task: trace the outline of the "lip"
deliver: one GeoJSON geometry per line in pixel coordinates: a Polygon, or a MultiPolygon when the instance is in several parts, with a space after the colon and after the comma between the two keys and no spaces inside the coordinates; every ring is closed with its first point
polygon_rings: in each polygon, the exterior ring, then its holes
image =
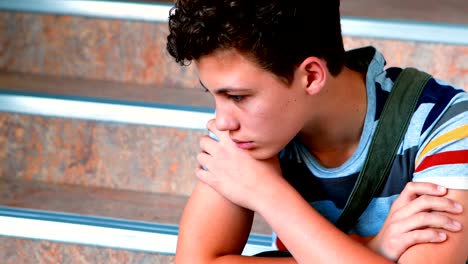
{"type": "Polygon", "coordinates": [[[255,143],[252,141],[241,141],[234,139],[231,140],[236,144],[236,146],[242,149],[247,150],[251,149],[255,147],[255,143]]]}

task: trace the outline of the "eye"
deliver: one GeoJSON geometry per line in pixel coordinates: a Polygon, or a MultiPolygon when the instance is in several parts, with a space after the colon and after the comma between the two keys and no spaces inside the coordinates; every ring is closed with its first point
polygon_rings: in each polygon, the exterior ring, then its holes
{"type": "Polygon", "coordinates": [[[229,95],[228,93],[227,97],[232,100],[236,102],[241,102],[244,98],[245,100],[245,96],[239,95],[229,95]]]}

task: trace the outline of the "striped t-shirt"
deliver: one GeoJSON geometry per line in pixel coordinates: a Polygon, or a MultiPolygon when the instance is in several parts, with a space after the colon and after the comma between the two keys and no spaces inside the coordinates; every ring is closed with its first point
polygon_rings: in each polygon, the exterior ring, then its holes
{"type": "MultiPolygon", "coordinates": [[[[468,93],[436,79],[431,78],[421,94],[407,131],[399,148],[388,179],[381,192],[375,196],[350,233],[354,233],[364,236],[375,236],[382,226],[390,210],[392,204],[408,182],[430,182],[454,189],[468,189],[468,93]]],[[[395,81],[402,69],[398,68],[384,69],[385,63],[384,57],[372,47],[368,47],[348,52],[348,67],[367,72],[366,81],[368,106],[364,126],[359,145],[350,159],[337,168],[326,168],[320,165],[301,142],[295,139],[279,154],[284,176],[303,196],[311,205],[331,222],[335,223],[342,211],[366,158],[369,148],[372,136],[378,123],[381,112],[395,81]],[[287,164],[306,164],[302,167],[309,171],[289,171],[287,164]]]]}

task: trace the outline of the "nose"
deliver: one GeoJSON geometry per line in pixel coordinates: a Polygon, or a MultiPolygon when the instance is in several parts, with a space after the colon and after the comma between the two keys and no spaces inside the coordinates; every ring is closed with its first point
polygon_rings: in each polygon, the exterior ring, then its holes
{"type": "Polygon", "coordinates": [[[215,122],[216,128],[220,131],[234,131],[238,129],[239,125],[239,124],[233,113],[231,112],[227,109],[221,109],[217,107],[215,117],[216,117],[215,122]]]}

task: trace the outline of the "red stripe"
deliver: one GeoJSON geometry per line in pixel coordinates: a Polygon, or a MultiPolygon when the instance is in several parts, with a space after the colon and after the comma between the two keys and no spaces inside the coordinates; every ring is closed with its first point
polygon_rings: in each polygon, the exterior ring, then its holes
{"type": "Polygon", "coordinates": [[[416,169],[415,172],[419,172],[433,166],[441,165],[454,164],[459,164],[468,163],[468,150],[459,150],[457,151],[450,151],[439,153],[429,156],[426,157],[419,165],[416,169]]]}
{"type": "Polygon", "coordinates": [[[276,239],[276,243],[278,250],[283,251],[287,251],[287,249],[280,239],[279,238],[278,236],[276,239]]]}

